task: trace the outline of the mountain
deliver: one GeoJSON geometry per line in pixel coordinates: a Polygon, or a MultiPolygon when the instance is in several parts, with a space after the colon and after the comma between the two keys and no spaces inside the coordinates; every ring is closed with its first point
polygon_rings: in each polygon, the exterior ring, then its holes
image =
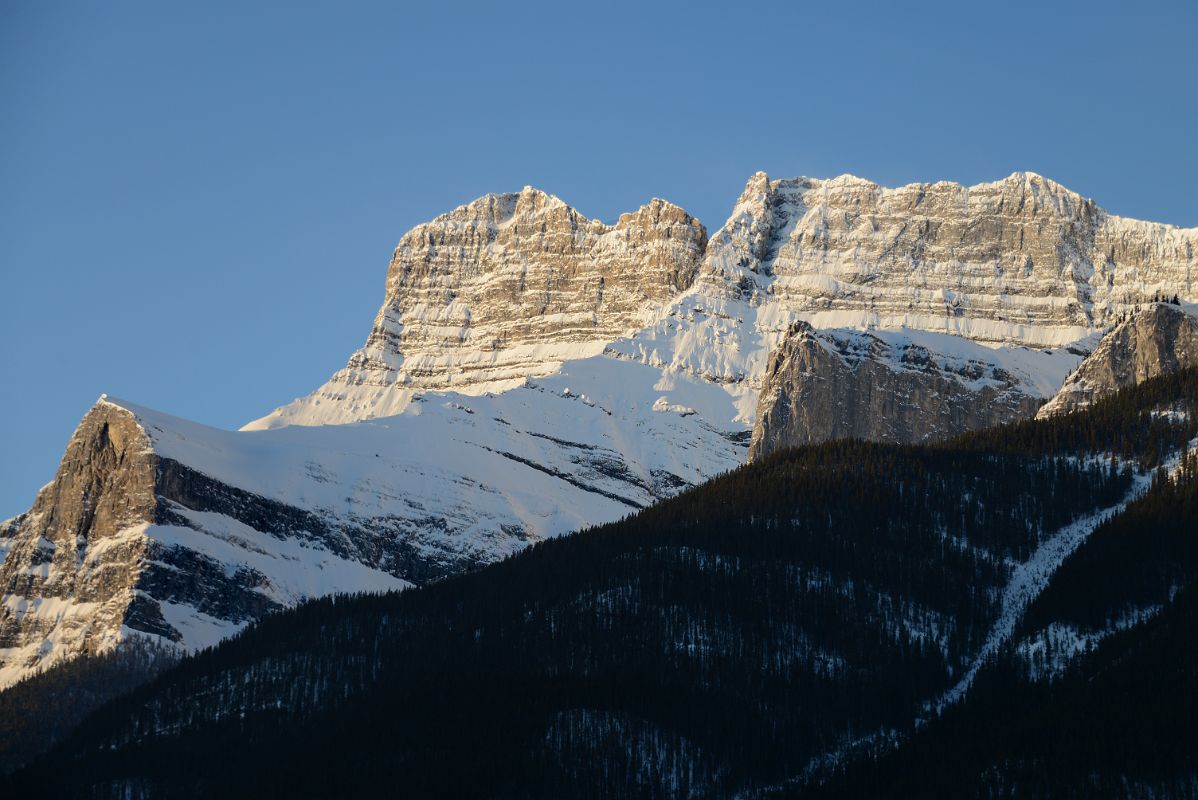
{"type": "Polygon", "coordinates": [[[309,597],[336,592],[393,589],[437,578],[506,556],[532,541],[573,530],[597,519],[615,519],[743,460],[745,439],[713,430],[691,413],[654,409],[659,374],[635,366],[607,382],[601,369],[575,380],[566,372],[503,396],[422,398],[397,425],[383,421],[238,433],[213,429],[111,398],[102,399],[80,424],[56,476],[29,512],[8,523],[4,538],[13,543],[0,571],[8,596],[0,618],[7,682],[74,653],[99,653],[127,636],[156,635],[191,651],[211,644],[259,616],[309,597]],[[640,434],[632,443],[620,441],[628,430],[640,434]],[[647,373],[638,385],[627,380],[636,372],[647,373]]]}
{"type": "MultiPolygon", "coordinates": [[[[972,188],[942,182],[888,189],[858,178],[773,180],[761,173],[750,179],[725,225],[713,235],[678,207],[657,199],[611,225],[588,219],[557,198],[535,190],[485,197],[414,229],[401,239],[388,271],[385,299],[366,344],[326,385],[237,432],[216,430],[114,398],[102,399],[81,424],[54,479],[24,515],[0,524],[0,686],[60,661],[145,636],[187,652],[229,635],[264,614],[322,593],[424,584],[499,559],[546,538],[620,518],[744,463],[763,391],[772,398],[763,425],[811,402],[833,417],[810,422],[813,438],[850,434],[917,442],[1026,413],[1052,395],[1110,324],[1158,294],[1179,292],[1192,302],[1196,231],[1121,219],[1043,177],[1020,173],[972,188]],[[850,403],[799,385],[804,349],[853,396],[850,403]],[[860,385],[865,377],[902,396],[891,400],[860,385]],[[782,345],[794,351],[792,358],[771,358],[782,345]]],[[[758,436],[760,450],[792,439],[784,429],[758,436]]]]}
{"type": "MultiPolygon", "coordinates": [[[[1197,576],[1198,370],[1158,377],[1106,398],[1082,412],[991,429],[928,447],[840,440],[776,452],[618,522],[540,543],[496,565],[398,594],[317,600],[265,619],[101,710],[51,753],[2,786],[15,795],[35,790],[57,796],[257,796],[263,793],[356,797],[400,790],[419,796],[564,797],[726,797],[816,791],[833,786],[816,778],[868,751],[862,769],[873,768],[878,756],[917,745],[924,734],[996,701],[994,664],[1021,662],[1011,700],[1046,690],[1021,658],[1027,634],[1054,619],[1118,619],[1127,605],[1163,622],[1187,610],[1197,576]],[[1125,578],[1100,581],[1117,564],[1125,578]]],[[[1169,667],[1167,641],[1154,646],[1153,626],[1132,622],[1095,639],[1135,663],[1169,667]]],[[[1043,776],[1042,738],[1017,715],[1007,728],[1034,734],[1020,745],[1030,759],[979,773],[985,778],[1043,776]]],[[[982,737],[935,740],[963,756],[924,780],[933,787],[968,774],[982,737]]],[[[1176,746],[1162,751],[1148,790],[1185,774],[1194,753],[1176,746]]],[[[1180,715],[1154,705],[1134,710],[1141,727],[1180,715]]],[[[1155,684],[1146,684],[1136,694],[1161,703],[1155,684]]],[[[1119,708],[1121,693],[1102,693],[1106,709],[1119,708]]],[[[1107,684],[1117,689],[1132,677],[1126,670],[1107,684]]]]}
{"type": "Polygon", "coordinates": [[[288,424],[329,424],[400,413],[421,390],[451,390],[474,395],[520,387],[526,378],[554,374],[565,361],[598,355],[609,342],[642,328],[659,308],[692,284],[707,242],[706,228],[681,209],[658,198],[610,226],[587,218],[559,199],[528,186],[518,194],[488,195],[418,227],[402,236],[388,268],[385,299],[364,347],[352,355],[347,366],[311,395],[247,426],[251,430],[288,424]]]}
{"type": "Polygon", "coordinates": [[[987,344],[1053,348],[1070,346],[1113,324],[1119,315],[1167,291],[1192,297],[1198,230],[1114,218],[1086,199],[1042,177],[1021,172],[997,182],[968,187],[945,182],[888,189],[847,175],[827,182],[807,178],[771,181],[761,172],[750,180],[723,229],[712,236],[694,286],[650,329],[610,349],[730,382],[748,377],[756,390],[768,355],[798,318],[817,328],[918,330],[958,335],[987,344]]]}
{"type": "Polygon", "coordinates": [[[405,544],[384,532],[333,526],[320,517],[209,478],[210,473],[240,470],[270,481],[269,461],[254,458],[256,451],[222,449],[222,439],[233,435],[145,410],[121,401],[102,399],[85,417],[71,439],[54,480],[40,492],[31,510],[7,523],[2,537],[10,542],[0,573],[6,596],[0,615],[0,638],[5,648],[0,678],[7,684],[67,657],[103,653],[123,640],[155,637],[191,650],[209,646],[265,613],[289,606],[304,598],[333,592],[399,589],[410,584],[363,562],[386,565],[405,544]]]}
{"type": "Polygon", "coordinates": [[[1083,408],[1098,398],[1159,375],[1198,365],[1198,319],[1178,305],[1156,302],[1141,311],[1130,315],[1107,334],[1092,354],[1068,378],[1057,394],[1038,413],[1045,417],[1083,408]]]}
{"type": "MultiPolygon", "coordinates": [[[[474,394],[518,386],[526,376],[553,373],[563,361],[599,354],[646,363],[722,385],[734,400],[737,419],[750,426],[768,357],[798,319],[816,327],[944,333],[995,346],[1085,349],[1120,316],[1166,292],[1194,298],[1198,256],[1198,230],[1119,218],[1057,183],[1028,172],[970,187],[947,182],[888,188],[857,178],[772,180],[762,172],[750,179],[723,227],[707,240],[701,225],[677,208],[657,199],[613,228],[583,217],[561,201],[528,188],[518,195],[490,195],[415,229],[401,240],[388,271],[387,295],[367,343],[328,384],[246,428],[348,421],[398,413],[421,386],[474,394]],[[657,277],[642,282],[628,272],[638,260],[657,277]],[[598,275],[611,271],[612,288],[599,293],[598,275]],[[509,308],[519,308],[520,323],[505,322],[509,308]]],[[[1047,375],[1050,397],[1076,360],[1047,375]]]]}
{"type": "Polygon", "coordinates": [[[795,323],[771,355],[763,379],[750,451],[750,459],[786,446],[846,437],[910,443],[940,439],[1037,415],[1043,418],[1083,408],[1098,398],[1156,376],[1198,365],[1198,318],[1177,304],[1155,302],[1130,313],[1092,345],[1093,336],[1064,349],[993,348],[958,337],[924,332],[838,329],[816,330],[804,322],[795,323]],[[1055,388],[1062,365],[1084,357],[1059,388],[1055,388]]]}

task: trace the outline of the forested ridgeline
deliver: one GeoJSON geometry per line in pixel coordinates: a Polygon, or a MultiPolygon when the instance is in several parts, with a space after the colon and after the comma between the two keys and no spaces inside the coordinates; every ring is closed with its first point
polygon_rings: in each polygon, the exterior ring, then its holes
{"type": "MultiPolygon", "coordinates": [[[[1119,502],[1133,479],[1126,465],[1098,459],[1083,445],[1097,425],[1087,412],[1052,424],[1057,445],[1041,452],[978,438],[953,447],[900,447],[844,441],[779,452],[627,519],[535,546],[500,564],[399,595],[325,599],[268,618],[220,647],[200,654],[95,714],[50,755],[14,777],[5,789],[82,796],[126,796],[126,790],[171,796],[409,794],[413,796],[644,797],[725,796],[792,777],[816,757],[878,730],[902,730],[970,664],[996,617],[999,596],[1012,568],[1061,525],[1119,502]]],[[[1144,396],[1127,413],[1160,421],[1172,441],[1183,441],[1190,417],[1147,413],[1182,396],[1144,396]]],[[[1119,440],[1098,428],[1092,441],[1119,440]]]]}
{"type": "Polygon", "coordinates": [[[982,672],[968,697],[893,753],[849,761],[828,785],[789,792],[803,798],[915,797],[1192,798],[1198,795],[1198,621],[1198,456],[1192,455],[1175,482],[1156,484],[1148,494],[1094,534],[1061,569],[1060,575],[1029,611],[1022,625],[1024,638],[1055,624],[1091,634],[1084,650],[1056,660],[1057,669],[1029,674],[1027,658],[1013,647],[982,672]],[[1131,609],[1156,609],[1135,625],[1120,629],[1115,623],[1131,609]]]}

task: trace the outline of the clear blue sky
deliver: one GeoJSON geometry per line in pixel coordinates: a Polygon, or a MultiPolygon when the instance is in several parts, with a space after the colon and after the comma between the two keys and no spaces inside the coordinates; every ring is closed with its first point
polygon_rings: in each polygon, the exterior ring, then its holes
{"type": "Polygon", "coordinates": [[[25,509],[52,474],[71,430],[102,391],[218,426],[235,427],[319,385],[364,339],[381,299],[389,252],[405,229],[486,192],[536,185],[607,221],[655,196],[667,197],[718,228],[749,174],[762,168],[774,176],[857,174],[889,185],[936,178],[978,183],[1028,169],[1055,178],[1119,214],[1198,226],[1198,3],[719,3],[428,3],[422,10],[405,3],[57,2],[6,0],[0,12],[0,519],[25,509]]]}

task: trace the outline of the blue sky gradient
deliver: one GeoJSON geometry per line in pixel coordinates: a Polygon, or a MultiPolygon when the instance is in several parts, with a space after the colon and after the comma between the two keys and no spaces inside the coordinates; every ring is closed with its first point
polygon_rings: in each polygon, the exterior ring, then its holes
{"type": "Polygon", "coordinates": [[[213,425],[234,428],[321,384],[364,339],[379,304],[390,251],[405,229],[482,194],[535,185],[606,221],[658,195],[684,206],[713,229],[719,227],[748,176],[762,168],[775,177],[852,173],[890,185],[941,178],[973,183],[1028,169],[1054,178],[1122,215],[1198,226],[1198,3],[1086,3],[467,4],[68,2],[12,1],[0,4],[0,427],[0,519],[27,509],[38,486],[50,479],[71,430],[102,391],[213,425]]]}

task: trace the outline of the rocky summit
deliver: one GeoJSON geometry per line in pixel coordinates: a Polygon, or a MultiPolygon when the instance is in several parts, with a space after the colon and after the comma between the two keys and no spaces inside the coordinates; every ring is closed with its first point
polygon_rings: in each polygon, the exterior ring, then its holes
{"type": "Polygon", "coordinates": [[[725,224],[714,234],[677,206],[657,199],[609,224],[585,217],[561,200],[534,189],[480,198],[403,235],[390,263],[383,303],[366,344],[324,386],[236,432],[217,430],[110,397],[102,399],[78,427],[55,477],[26,513],[0,525],[0,686],[55,662],[143,637],[186,652],[213,643],[270,611],[320,594],[417,585],[497,560],[542,539],[625,516],[745,462],[783,446],[846,436],[915,443],[1030,415],[1071,381],[1042,414],[1192,360],[1198,230],[1119,218],[1050,180],[1027,172],[972,187],[945,182],[888,188],[857,178],[771,180],[761,172],[750,179],[725,224]],[[1161,295],[1178,296],[1181,306],[1152,306],[1161,295]]]}
{"type": "Polygon", "coordinates": [[[678,207],[657,198],[611,225],[587,218],[557,198],[530,187],[517,194],[488,195],[412,230],[401,238],[387,272],[386,296],[365,346],[352,355],[347,366],[314,394],[249,427],[334,423],[399,412],[418,391],[447,390],[476,394],[513,388],[526,378],[554,373],[564,361],[601,353],[608,342],[641,329],[660,308],[692,284],[708,238],[705,226],[678,207]]]}

